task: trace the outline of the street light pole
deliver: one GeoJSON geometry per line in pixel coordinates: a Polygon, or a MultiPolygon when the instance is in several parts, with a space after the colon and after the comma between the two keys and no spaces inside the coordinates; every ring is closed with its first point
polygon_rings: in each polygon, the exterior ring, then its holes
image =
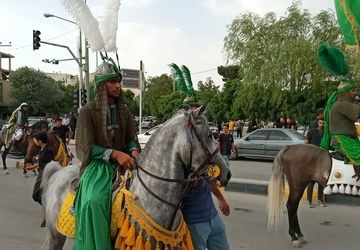
{"type": "MultiPolygon", "coordinates": [[[[79,89],[78,87],[79,91],[80,94],[83,87],[86,89],[87,93],[87,102],[89,102],[89,96],[90,98],[89,91],[89,57],[87,40],[85,38],[85,63],[82,62],[82,38],[81,29],[80,31],[79,58],[79,89]],[[83,83],[83,75],[82,71],[84,70],[85,72],[85,86],[83,83]]],[[[53,17],[69,22],[78,26],[76,22],[63,18],[53,14],[48,13],[44,13],[44,17],[49,18],[49,17],[53,17]]],[[[79,93],[79,109],[81,108],[81,96],[79,93]]]]}

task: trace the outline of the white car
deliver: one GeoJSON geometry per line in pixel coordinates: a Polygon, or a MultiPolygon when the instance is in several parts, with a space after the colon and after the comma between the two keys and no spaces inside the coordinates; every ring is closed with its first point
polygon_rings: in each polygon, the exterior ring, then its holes
{"type": "Polygon", "coordinates": [[[141,149],[143,149],[150,138],[161,126],[162,128],[162,124],[161,124],[159,125],[158,125],[152,128],[141,134],[138,134],[138,138],[140,145],[141,149]]]}

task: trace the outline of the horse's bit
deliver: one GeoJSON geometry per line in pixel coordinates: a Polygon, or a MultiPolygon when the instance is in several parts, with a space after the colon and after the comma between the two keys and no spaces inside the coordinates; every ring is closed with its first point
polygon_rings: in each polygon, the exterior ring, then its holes
{"type": "MultiPolygon", "coordinates": [[[[153,174],[138,165],[137,172],[137,176],[140,182],[145,189],[153,196],[162,202],[172,207],[173,207],[173,211],[172,215],[170,219],[168,228],[171,228],[174,222],[176,215],[177,210],[181,207],[181,203],[184,196],[187,191],[196,183],[200,180],[205,179],[202,176],[205,168],[211,165],[215,165],[213,160],[215,156],[219,151],[218,147],[211,153],[205,144],[204,140],[201,138],[200,134],[196,128],[196,126],[192,122],[193,118],[193,114],[191,111],[188,127],[190,128],[190,132],[193,133],[200,143],[207,157],[204,161],[195,171],[191,173],[187,179],[173,179],[161,177],[153,174]],[[141,178],[139,174],[139,169],[147,175],[156,179],[167,182],[182,183],[186,184],[179,199],[175,204],[165,200],[159,196],[149,189],[141,178]]],[[[190,161],[190,165],[192,160],[192,150],[191,152],[190,161]]],[[[186,166],[184,168],[191,168],[191,166],[186,166]]],[[[193,136],[192,139],[193,142],[193,136]]]]}

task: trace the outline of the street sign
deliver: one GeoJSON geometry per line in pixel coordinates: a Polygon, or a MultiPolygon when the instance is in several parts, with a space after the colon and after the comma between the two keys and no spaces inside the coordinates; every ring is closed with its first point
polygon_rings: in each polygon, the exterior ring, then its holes
{"type": "Polygon", "coordinates": [[[128,88],[140,88],[140,83],[139,74],[140,70],[130,69],[121,69],[122,77],[122,83],[123,87],[128,88]]]}

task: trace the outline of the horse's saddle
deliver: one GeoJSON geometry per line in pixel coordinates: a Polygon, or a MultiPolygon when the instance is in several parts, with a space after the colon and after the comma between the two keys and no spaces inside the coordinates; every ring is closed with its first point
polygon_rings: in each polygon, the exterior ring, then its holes
{"type": "MultiPolygon", "coordinates": [[[[120,187],[113,192],[113,201],[112,205],[110,230],[111,238],[115,240],[115,249],[125,250],[128,249],[151,249],[155,246],[157,250],[160,245],[165,246],[171,249],[175,248],[193,250],[193,244],[186,223],[182,217],[176,229],[171,231],[156,223],[146,212],[137,199],[134,193],[130,192],[126,187],[127,178],[121,182],[120,187]],[[139,230],[134,229],[139,228],[139,230]]],[[[76,192],[70,191],[65,198],[57,218],[56,225],[57,230],[63,235],[74,238],[75,234],[75,218],[73,206],[76,192]]]]}
{"type": "Polygon", "coordinates": [[[360,182],[357,178],[353,178],[356,173],[352,164],[345,164],[343,160],[339,160],[335,158],[332,158],[332,166],[330,175],[327,182],[327,185],[324,190],[324,194],[328,195],[334,193],[338,193],[352,195],[360,195],[360,182]]]}

